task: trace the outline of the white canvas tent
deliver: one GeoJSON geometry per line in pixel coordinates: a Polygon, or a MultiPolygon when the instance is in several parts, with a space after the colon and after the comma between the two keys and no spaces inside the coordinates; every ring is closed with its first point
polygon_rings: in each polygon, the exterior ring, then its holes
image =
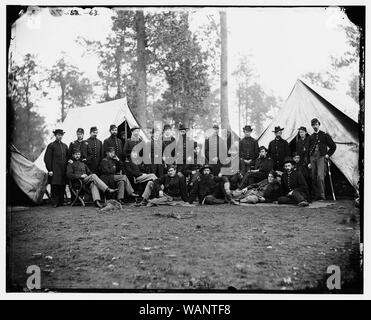
{"type": "Polygon", "coordinates": [[[358,189],[359,171],[358,167],[359,159],[359,131],[358,121],[359,105],[349,97],[323,88],[318,88],[308,84],[302,80],[297,80],[296,84],[277,115],[261,135],[258,140],[260,145],[268,147],[269,142],[274,138],[273,130],[275,126],[280,126],[284,128],[282,137],[288,141],[292,141],[298,133],[297,129],[301,126],[305,126],[310,135],[313,131],[310,124],[312,118],[318,118],[321,123],[320,129],[330,134],[336,144],[337,148],[331,159],[353,187],[358,189]]]}
{"type": "Polygon", "coordinates": [[[17,148],[12,145],[10,147],[9,178],[9,183],[7,191],[10,202],[17,201],[25,196],[33,202],[37,204],[40,203],[43,198],[46,188],[48,178],[47,173],[40,169],[19,152],[17,148]],[[17,188],[13,185],[10,184],[15,184],[17,188]]]}
{"type": "MultiPolygon", "coordinates": [[[[98,130],[98,137],[103,143],[103,140],[110,136],[109,129],[110,125],[114,124],[118,126],[126,122],[129,128],[136,126],[140,126],[127,104],[126,98],[115,100],[84,107],[70,109],[64,121],[60,127],[66,132],[63,138],[63,142],[68,145],[73,141],[76,140],[76,130],[80,127],[84,129],[85,133],[84,139],[89,138],[89,131],[92,126],[97,126],[98,130]]],[[[44,163],[44,159],[45,149],[34,163],[42,170],[47,171],[44,163]]],[[[141,130],[141,135],[146,142],[148,139],[143,130],[141,130]]]]}

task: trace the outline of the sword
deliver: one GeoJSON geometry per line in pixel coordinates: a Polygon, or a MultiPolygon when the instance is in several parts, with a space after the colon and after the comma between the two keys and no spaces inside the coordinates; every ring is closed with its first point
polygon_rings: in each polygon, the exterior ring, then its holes
{"type": "Polygon", "coordinates": [[[329,175],[329,179],[332,192],[333,200],[336,201],[335,192],[334,194],[334,189],[333,185],[331,172],[330,167],[330,161],[329,159],[325,162],[327,162],[328,171],[329,175]]]}

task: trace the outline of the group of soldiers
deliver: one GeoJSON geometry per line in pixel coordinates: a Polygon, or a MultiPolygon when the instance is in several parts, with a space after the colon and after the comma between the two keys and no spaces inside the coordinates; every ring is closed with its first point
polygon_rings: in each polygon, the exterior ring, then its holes
{"type": "Polygon", "coordinates": [[[95,205],[100,208],[104,206],[103,199],[115,197],[122,204],[135,202],[135,206],[178,205],[191,205],[197,200],[200,204],[243,203],[274,202],[281,204],[295,204],[302,207],[307,206],[312,200],[325,200],[325,188],[326,162],[336,150],[336,145],[328,134],[320,130],[320,121],[316,118],[311,121],[313,132],[310,136],[304,126],[300,127],[295,142],[295,152],[292,154],[288,142],[282,138],[283,127],[277,126],[273,132],[275,136],[268,147],[258,145],[258,141],[251,136],[253,128],[247,124],[243,129],[244,137],[235,144],[219,135],[219,125],[213,125],[213,133],[200,145],[187,133],[188,129],[183,125],[179,126],[177,139],[173,136],[170,125],[166,125],[160,130],[152,130],[150,141],[146,142],[141,137],[139,127],[131,127],[131,137],[126,139],[119,135],[116,124],[109,127],[110,136],[102,142],[97,138],[98,127],[90,127],[90,137],[84,141],[84,129],[77,129],[77,139],[68,146],[62,142],[64,132],[60,128],[54,131],[55,141],[48,145],[44,158],[51,187],[51,198],[55,207],[64,205],[65,186],[69,182],[70,188],[77,188],[81,183],[90,194],[95,205]]]}

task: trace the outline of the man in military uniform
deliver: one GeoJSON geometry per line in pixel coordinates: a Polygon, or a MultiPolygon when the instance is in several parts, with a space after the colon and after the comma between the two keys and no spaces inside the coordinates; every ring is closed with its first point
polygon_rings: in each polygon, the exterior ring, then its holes
{"type": "Polygon", "coordinates": [[[243,129],[244,134],[244,138],[240,140],[239,146],[240,158],[241,159],[240,164],[240,169],[242,173],[243,174],[245,174],[249,169],[250,171],[250,166],[252,165],[259,154],[259,148],[257,140],[251,137],[251,133],[253,130],[250,125],[246,125],[243,129]]]}
{"type": "Polygon", "coordinates": [[[218,177],[211,174],[211,165],[204,165],[200,170],[201,175],[197,177],[196,181],[194,185],[191,190],[189,197],[189,203],[192,204],[195,200],[197,196],[200,204],[222,204],[226,202],[233,204],[239,204],[234,200],[232,199],[232,195],[230,189],[230,185],[228,179],[225,177],[218,177]]]}
{"type": "Polygon", "coordinates": [[[99,166],[101,161],[103,157],[103,147],[102,143],[97,137],[98,133],[98,129],[95,126],[90,128],[90,136],[87,140],[88,145],[87,146],[87,159],[86,163],[88,167],[93,173],[98,174],[99,172],[99,166]]]}
{"type": "Polygon", "coordinates": [[[163,162],[164,172],[166,174],[168,165],[172,164],[176,164],[170,160],[175,158],[175,145],[176,143],[175,138],[172,134],[171,130],[171,126],[169,124],[165,124],[163,129],[162,140],[162,156],[163,162]]]}
{"type": "Polygon", "coordinates": [[[149,157],[150,159],[150,164],[147,165],[148,169],[149,167],[149,172],[154,174],[159,177],[161,177],[164,173],[164,169],[162,157],[162,150],[161,129],[160,132],[154,128],[151,132],[150,148],[148,148],[148,151],[150,151],[149,157]]]}
{"type": "Polygon", "coordinates": [[[278,204],[296,204],[301,207],[305,207],[309,205],[308,201],[309,193],[308,187],[306,183],[305,178],[299,170],[294,170],[295,161],[288,157],[284,162],[284,172],[281,178],[281,194],[283,195],[278,198],[278,204]]]}
{"type": "Polygon", "coordinates": [[[259,156],[255,161],[254,165],[254,169],[247,172],[245,174],[240,184],[239,189],[243,189],[249,185],[256,183],[267,178],[269,173],[273,168],[273,161],[267,154],[267,148],[263,146],[262,145],[259,149],[259,156]]]}
{"type": "Polygon", "coordinates": [[[44,157],[44,161],[48,172],[49,178],[49,182],[51,185],[51,197],[53,202],[53,206],[56,207],[63,205],[64,199],[64,195],[66,182],[66,171],[68,156],[68,146],[61,141],[65,132],[61,129],[57,129],[53,131],[55,137],[55,141],[51,143],[47,146],[46,151],[44,157]]]}
{"type": "Polygon", "coordinates": [[[94,203],[96,207],[102,208],[101,199],[99,191],[106,192],[104,193],[108,194],[112,193],[118,190],[109,188],[97,175],[92,173],[85,163],[81,162],[81,153],[80,149],[75,149],[72,153],[72,163],[68,163],[67,168],[67,178],[71,180],[73,188],[77,185],[77,180],[81,179],[84,185],[88,186],[91,192],[94,203]]]}
{"type": "Polygon", "coordinates": [[[106,157],[101,161],[100,167],[101,177],[100,175],[101,180],[105,182],[108,186],[113,188],[117,186],[118,190],[117,199],[120,203],[124,204],[125,194],[126,192],[128,196],[134,197],[138,197],[133,188],[127,176],[123,172],[124,166],[121,160],[116,156],[114,147],[107,147],[106,157]]]}
{"type": "Polygon", "coordinates": [[[178,174],[180,174],[184,177],[186,174],[186,168],[187,164],[191,164],[193,162],[193,158],[194,148],[195,147],[194,142],[188,135],[187,132],[188,128],[181,124],[178,129],[179,130],[179,134],[178,138],[176,142],[176,147],[175,151],[176,155],[176,163],[178,174]]]}
{"type": "Polygon", "coordinates": [[[135,126],[131,128],[131,132],[132,134],[130,138],[126,140],[123,151],[124,155],[125,160],[126,159],[131,156],[131,153],[134,147],[137,145],[142,142],[142,138],[140,136],[140,128],[136,126],[135,126]]]}
{"type": "Polygon", "coordinates": [[[116,125],[112,124],[109,129],[111,136],[105,139],[103,143],[103,152],[105,155],[109,147],[113,147],[115,151],[116,156],[122,161],[124,161],[123,145],[121,139],[119,139],[117,135],[118,133],[118,129],[116,125]]]}
{"type": "Polygon", "coordinates": [[[227,147],[226,142],[223,138],[219,136],[219,125],[213,125],[214,132],[210,137],[205,140],[205,155],[207,162],[210,166],[212,170],[213,175],[217,176],[219,174],[221,167],[221,157],[227,157],[227,147]]]}
{"type": "Polygon", "coordinates": [[[78,128],[76,133],[77,135],[77,140],[74,141],[70,143],[68,152],[69,158],[70,159],[72,159],[72,156],[73,150],[78,149],[80,150],[81,154],[81,160],[82,162],[86,162],[87,158],[87,152],[88,142],[83,139],[84,137],[84,129],[82,128],[78,128]]]}
{"type": "Polygon", "coordinates": [[[186,181],[188,181],[188,187],[191,188],[194,184],[197,178],[200,174],[199,170],[205,165],[205,158],[199,145],[196,145],[195,149],[194,150],[194,155],[193,159],[194,159],[193,163],[189,164],[186,165],[185,172],[186,176],[186,181]]]}
{"type": "Polygon", "coordinates": [[[186,202],[188,199],[187,195],[187,191],[181,177],[176,173],[176,166],[170,165],[167,173],[155,181],[159,186],[159,190],[157,196],[157,197],[148,200],[147,206],[158,205],[172,205],[176,201],[181,201],[186,202]]]}
{"type": "Polygon", "coordinates": [[[315,118],[311,120],[311,124],[314,131],[309,139],[309,143],[310,167],[312,171],[312,183],[314,188],[315,194],[315,200],[325,200],[325,182],[324,182],[326,171],[326,162],[334,153],[336,149],[336,145],[330,136],[330,135],[320,130],[319,131],[320,124],[319,120],[315,118]]]}
{"type": "Polygon", "coordinates": [[[283,163],[285,158],[290,157],[290,148],[288,142],[281,137],[282,135],[282,131],[285,129],[278,126],[274,128],[275,138],[275,139],[270,142],[268,148],[268,156],[272,158],[274,163],[273,170],[282,172],[283,168],[283,163]]]}

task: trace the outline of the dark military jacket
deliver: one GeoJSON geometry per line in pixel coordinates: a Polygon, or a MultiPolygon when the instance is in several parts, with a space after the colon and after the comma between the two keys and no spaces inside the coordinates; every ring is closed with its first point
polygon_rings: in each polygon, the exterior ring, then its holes
{"type": "Polygon", "coordinates": [[[103,157],[103,147],[102,143],[99,139],[95,139],[91,137],[87,139],[88,144],[87,151],[87,159],[86,163],[92,172],[97,174],[99,171],[99,166],[101,161],[103,157]]]}
{"type": "Polygon", "coordinates": [[[218,157],[218,163],[220,163],[220,157],[227,157],[227,145],[225,140],[218,135],[216,135],[216,142],[214,141],[215,137],[215,135],[213,135],[213,136],[206,139],[205,142],[205,156],[209,164],[214,156],[218,157]]]}
{"type": "Polygon", "coordinates": [[[114,175],[120,172],[123,168],[123,164],[121,160],[117,161],[108,157],[106,157],[102,159],[102,160],[99,167],[99,170],[101,173],[100,177],[102,181],[103,181],[111,188],[115,188],[114,175]]]}
{"type": "Polygon", "coordinates": [[[171,177],[167,175],[163,175],[159,180],[158,178],[158,184],[160,185],[164,185],[164,193],[165,193],[170,196],[175,197],[181,197],[183,201],[187,201],[187,194],[184,183],[182,183],[181,179],[184,179],[177,175],[177,174],[173,177],[171,177]]]}
{"type": "Polygon", "coordinates": [[[308,187],[304,177],[302,173],[299,171],[294,169],[290,172],[285,171],[282,175],[281,182],[281,189],[282,195],[286,196],[290,191],[297,191],[301,192],[308,200],[309,192],[308,187]]]}
{"type": "Polygon", "coordinates": [[[80,140],[82,141],[76,140],[72,142],[71,142],[69,146],[68,153],[69,159],[72,159],[73,151],[76,149],[80,150],[81,154],[81,161],[86,161],[87,157],[88,142],[85,140],[80,140]]]}
{"type": "Polygon", "coordinates": [[[244,137],[244,138],[240,140],[239,147],[240,158],[244,160],[254,160],[258,157],[259,153],[259,148],[257,140],[251,137],[244,137]]]}
{"type": "Polygon", "coordinates": [[[302,139],[299,137],[296,141],[296,151],[300,157],[300,163],[303,164],[308,164],[309,162],[309,135],[302,139]]]}
{"type": "Polygon", "coordinates": [[[54,176],[49,177],[49,183],[56,185],[65,185],[67,181],[66,180],[66,171],[68,156],[68,149],[67,145],[62,142],[54,141],[47,146],[46,151],[44,157],[44,161],[48,172],[52,171],[54,176]]]}
{"type": "Polygon", "coordinates": [[[324,156],[327,154],[330,156],[332,156],[336,149],[336,145],[330,136],[330,135],[320,130],[316,134],[315,132],[310,136],[309,141],[309,155],[313,155],[315,151],[316,147],[318,147],[320,154],[320,156],[324,156]]]}
{"type": "Polygon", "coordinates": [[[283,169],[283,163],[286,157],[290,157],[290,150],[289,145],[287,141],[281,138],[278,139],[276,138],[270,142],[269,145],[268,150],[268,154],[273,160],[274,164],[273,166],[274,170],[277,170],[282,171],[283,169]]]}
{"type": "Polygon", "coordinates": [[[106,153],[109,147],[113,147],[115,149],[115,153],[118,157],[120,160],[124,161],[124,156],[122,140],[117,137],[111,136],[103,141],[103,155],[106,155],[106,153]]]}
{"type": "Polygon", "coordinates": [[[76,184],[76,180],[81,178],[81,175],[85,174],[89,175],[92,174],[92,173],[85,163],[79,160],[80,161],[73,160],[73,163],[68,163],[67,166],[67,178],[71,180],[74,187],[76,184]]]}
{"type": "Polygon", "coordinates": [[[272,170],[274,165],[273,160],[269,157],[262,158],[258,157],[255,161],[254,165],[254,169],[257,170],[259,170],[259,172],[263,172],[268,173],[272,170]]]}
{"type": "Polygon", "coordinates": [[[196,199],[194,198],[198,197],[200,204],[207,195],[211,195],[218,191],[219,188],[221,188],[221,184],[227,181],[225,180],[228,180],[224,177],[218,177],[211,174],[207,175],[205,175],[201,174],[197,179],[190,193],[189,198],[189,203],[191,203],[196,199]]]}
{"type": "MultiPolygon", "coordinates": [[[[137,140],[133,140],[132,138],[128,138],[130,139],[127,139],[123,148],[123,155],[125,159],[128,157],[130,158],[131,154],[132,151],[134,147],[138,144],[142,142],[142,139],[140,138],[137,140]]],[[[142,153],[141,151],[140,153],[142,153]]]]}
{"type": "Polygon", "coordinates": [[[175,151],[176,153],[177,164],[184,164],[184,166],[187,162],[187,150],[189,155],[193,155],[194,154],[195,142],[187,136],[185,136],[179,135],[179,136],[176,142],[176,147],[175,151]]]}

